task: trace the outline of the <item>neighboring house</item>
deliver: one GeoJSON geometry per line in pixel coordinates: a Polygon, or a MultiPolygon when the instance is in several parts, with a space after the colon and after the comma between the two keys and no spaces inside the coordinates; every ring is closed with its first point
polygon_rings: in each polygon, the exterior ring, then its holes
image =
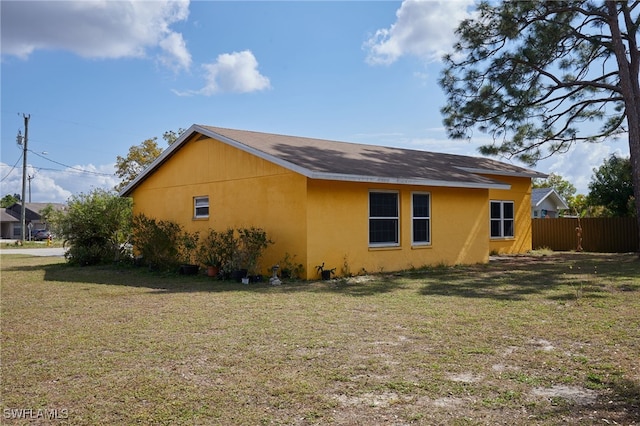
{"type": "MultiPolygon", "coordinates": [[[[0,209],[0,237],[4,239],[17,239],[21,238],[21,204],[18,202],[6,208],[0,209]]],[[[34,231],[37,229],[48,229],[47,225],[43,220],[40,213],[45,208],[50,205],[56,210],[61,210],[65,208],[65,205],[60,203],[25,203],[25,225],[34,231]]],[[[26,229],[25,236],[28,240],[29,237],[29,228],[26,229]]]]}
{"type": "Polygon", "coordinates": [[[533,188],[531,195],[531,218],[555,218],[559,217],[559,211],[569,209],[569,207],[564,199],[559,195],[555,189],[551,188],[533,188]]]}
{"type": "Polygon", "coordinates": [[[190,231],[223,230],[229,227],[262,227],[275,243],[266,251],[262,264],[264,273],[287,253],[303,264],[307,279],[317,278],[316,266],[324,263],[326,269],[336,268],[337,275],[349,273],[390,271],[433,264],[469,264],[488,261],[489,253],[521,253],[531,249],[530,195],[532,178],[546,177],[541,173],[489,159],[379,146],[357,144],[193,125],[119,194],[133,198],[134,214],[142,213],[153,218],[178,222],[190,231]]]}

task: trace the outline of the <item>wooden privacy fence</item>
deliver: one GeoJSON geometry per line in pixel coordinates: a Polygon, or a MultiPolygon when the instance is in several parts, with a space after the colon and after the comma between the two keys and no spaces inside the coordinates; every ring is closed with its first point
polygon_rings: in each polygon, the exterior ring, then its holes
{"type": "MultiPolygon", "coordinates": [[[[632,217],[620,217],[616,218],[580,218],[581,231],[581,243],[583,251],[608,253],[623,252],[637,252],[640,248],[637,219],[632,217]]],[[[576,250],[578,246],[578,218],[555,218],[553,219],[532,219],[532,247],[536,249],[545,247],[557,251],[563,251],[576,250]]]]}

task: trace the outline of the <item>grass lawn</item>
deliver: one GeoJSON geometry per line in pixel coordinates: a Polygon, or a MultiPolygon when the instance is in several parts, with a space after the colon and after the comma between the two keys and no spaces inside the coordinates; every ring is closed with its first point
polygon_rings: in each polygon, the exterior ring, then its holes
{"type": "Polygon", "coordinates": [[[42,423],[83,425],[106,424],[290,425],[521,424],[640,424],[640,262],[635,255],[558,254],[499,258],[486,265],[426,269],[324,282],[288,282],[276,288],[263,284],[244,285],[198,277],[156,274],[140,269],[105,267],[70,268],[61,259],[6,255],[1,257],[1,334],[2,424],[42,423]]]}

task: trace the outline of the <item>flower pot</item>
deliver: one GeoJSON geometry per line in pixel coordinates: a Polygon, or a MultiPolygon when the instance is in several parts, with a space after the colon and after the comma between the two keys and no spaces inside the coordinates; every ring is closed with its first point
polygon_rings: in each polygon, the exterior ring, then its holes
{"type": "Polygon", "coordinates": [[[331,270],[324,270],[322,271],[321,272],[321,276],[322,280],[330,280],[331,278],[331,270]]]}
{"type": "Polygon", "coordinates": [[[207,275],[210,277],[214,277],[218,276],[219,270],[219,268],[215,266],[208,266],[207,269],[207,275]]]}

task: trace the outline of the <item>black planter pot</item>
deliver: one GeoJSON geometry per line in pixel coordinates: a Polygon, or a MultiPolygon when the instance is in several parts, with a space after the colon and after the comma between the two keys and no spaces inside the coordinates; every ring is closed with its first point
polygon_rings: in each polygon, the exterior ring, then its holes
{"type": "Polygon", "coordinates": [[[199,265],[198,265],[185,264],[180,266],[179,273],[182,275],[195,275],[198,273],[199,269],[199,265]]]}
{"type": "Polygon", "coordinates": [[[322,280],[330,280],[331,278],[331,271],[329,270],[324,270],[320,272],[322,273],[321,274],[322,280]]]}
{"type": "Polygon", "coordinates": [[[232,272],[232,278],[237,282],[241,282],[243,277],[244,278],[247,277],[247,273],[248,273],[247,269],[242,269],[240,270],[236,270],[232,272]]]}

